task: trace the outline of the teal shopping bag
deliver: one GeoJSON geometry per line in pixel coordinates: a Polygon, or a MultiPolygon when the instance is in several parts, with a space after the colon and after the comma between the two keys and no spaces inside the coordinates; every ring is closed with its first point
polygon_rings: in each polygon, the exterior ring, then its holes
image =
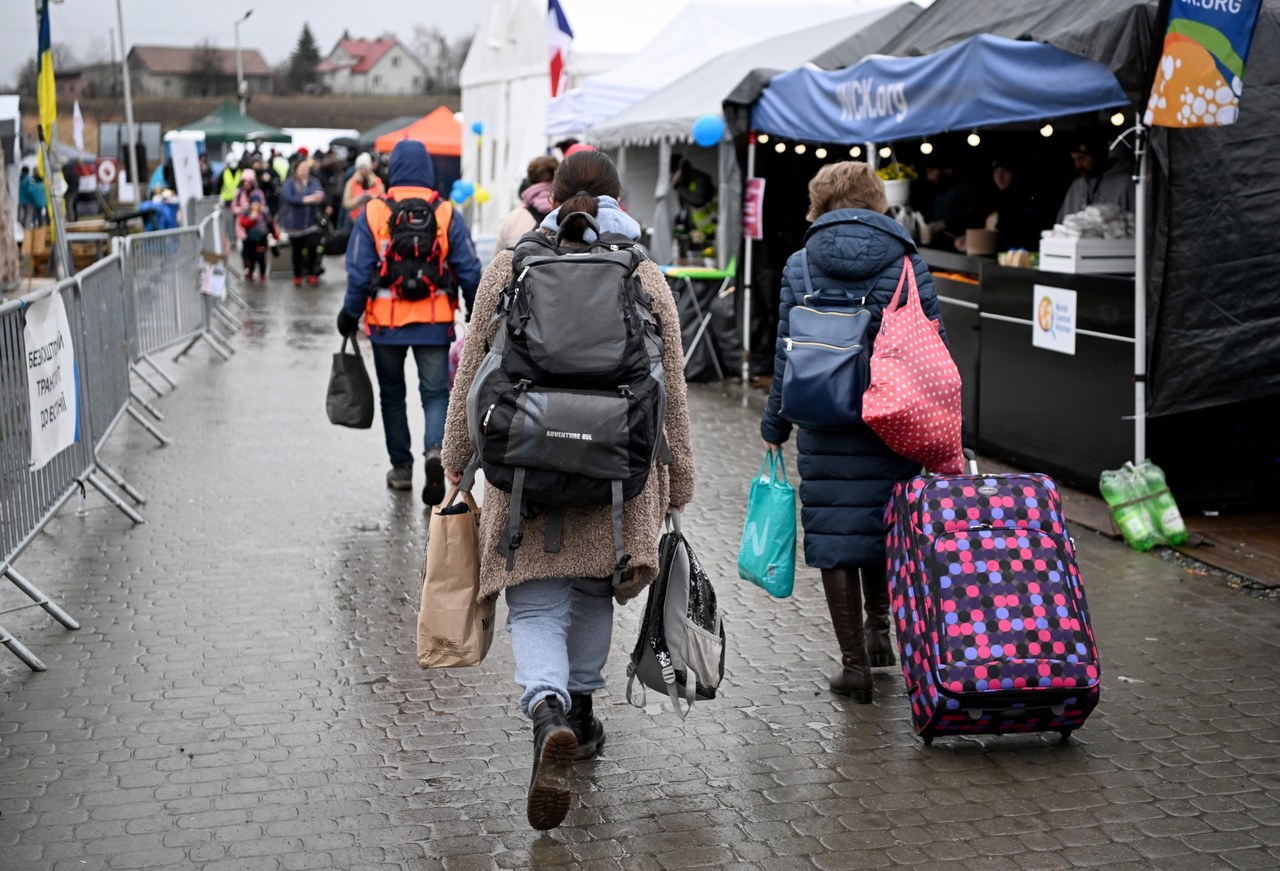
{"type": "Polygon", "coordinates": [[[774,597],[782,598],[791,595],[794,583],[796,540],[797,535],[795,491],[787,479],[781,451],[769,450],[750,489],[746,520],[738,554],[739,576],[758,585],[774,597]]]}

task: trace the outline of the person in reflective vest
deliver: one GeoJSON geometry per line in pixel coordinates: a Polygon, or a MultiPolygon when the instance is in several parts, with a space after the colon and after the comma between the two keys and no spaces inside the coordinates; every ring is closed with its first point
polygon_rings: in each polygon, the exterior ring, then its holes
{"type": "Polygon", "coordinates": [[[228,161],[221,174],[221,182],[220,197],[224,204],[229,208],[234,197],[239,188],[242,175],[242,170],[239,165],[234,165],[228,161]]]}
{"type": "Polygon", "coordinates": [[[355,223],[367,203],[384,196],[385,190],[382,182],[374,172],[372,159],[368,153],[362,153],[355,159],[355,171],[346,184],[343,196],[343,206],[348,212],[351,224],[355,223]]]}
{"type": "Polygon", "coordinates": [[[454,322],[460,299],[470,312],[482,271],[468,226],[450,201],[441,199],[434,189],[435,173],[428,152],[421,142],[406,140],[396,144],[391,156],[387,198],[371,200],[356,220],[346,252],[347,292],[337,319],[338,330],[343,336],[355,334],[364,315],[379,384],[381,415],[391,468],[387,474],[387,486],[395,491],[413,488],[413,460],[406,402],[405,359],[411,349],[416,362],[425,418],[426,483],[421,494],[425,504],[437,505],[444,497],[444,477],[440,454],[449,395],[448,352],[455,337],[454,322]],[[434,210],[436,235],[449,287],[439,288],[419,299],[409,299],[388,285],[388,256],[391,243],[392,204],[411,199],[426,200],[434,210]]]}

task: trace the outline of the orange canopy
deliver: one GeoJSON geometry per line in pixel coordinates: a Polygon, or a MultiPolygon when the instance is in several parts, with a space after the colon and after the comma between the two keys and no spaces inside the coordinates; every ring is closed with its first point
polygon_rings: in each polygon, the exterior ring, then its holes
{"type": "Polygon", "coordinates": [[[462,156],[462,128],[454,117],[454,113],[445,106],[441,106],[424,117],[404,128],[382,135],[375,140],[375,150],[380,153],[389,153],[400,140],[412,139],[423,143],[431,155],[462,156]]]}

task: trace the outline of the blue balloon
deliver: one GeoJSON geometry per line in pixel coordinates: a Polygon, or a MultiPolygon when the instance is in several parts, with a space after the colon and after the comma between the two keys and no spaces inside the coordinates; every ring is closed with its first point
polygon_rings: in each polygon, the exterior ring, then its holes
{"type": "Polygon", "coordinates": [[[713,147],[721,141],[725,132],[725,122],[721,116],[708,114],[701,116],[695,120],[692,129],[692,136],[695,143],[703,147],[713,147]]]}
{"type": "Polygon", "coordinates": [[[460,205],[464,203],[474,195],[475,189],[474,183],[460,179],[454,181],[450,193],[450,199],[460,205]]]}
{"type": "Polygon", "coordinates": [[[476,121],[471,124],[471,130],[474,134],[479,135],[483,135],[484,131],[484,126],[483,122],[476,121]]]}

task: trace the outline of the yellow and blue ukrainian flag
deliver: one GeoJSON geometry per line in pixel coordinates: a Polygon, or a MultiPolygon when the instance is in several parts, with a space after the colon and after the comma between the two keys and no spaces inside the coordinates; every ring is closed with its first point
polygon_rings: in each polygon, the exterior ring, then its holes
{"type": "MultiPolygon", "coordinates": [[[[40,126],[44,133],[44,140],[51,149],[53,142],[53,127],[56,117],[56,87],[54,75],[49,13],[49,0],[39,0],[38,11],[38,53],[37,100],[40,126]]],[[[42,177],[48,182],[42,151],[38,158],[38,168],[42,177]]]]}

